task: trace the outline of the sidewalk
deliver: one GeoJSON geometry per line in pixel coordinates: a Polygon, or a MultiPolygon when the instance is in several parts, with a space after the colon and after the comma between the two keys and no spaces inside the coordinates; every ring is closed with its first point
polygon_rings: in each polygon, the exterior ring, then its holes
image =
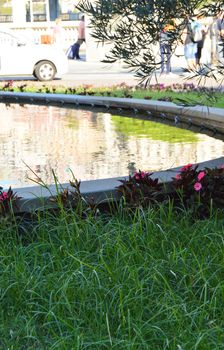
{"type": "MultiPolygon", "coordinates": [[[[69,72],[63,76],[62,80],[57,82],[57,85],[78,86],[85,84],[95,86],[111,86],[124,83],[129,86],[136,86],[140,82],[139,78],[136,78],[132,72],[123,65],[118,63],[110,64],[99,62],[87,62],[83,60],[78,61],[74,60],[69,60],[69,72]]],[[[216,80],[204,76],[192,77],[192,74],[184,72],[184,69],[175,67],[170,75],[161,75],[159,70],[150,80],[150,84],[163,84],[168,85],[177,84],[192,83],[196,85],[200,84],[201,86],[212,87],[216,88],[220,86],[220,82],[214,81],[216,80]]]]}

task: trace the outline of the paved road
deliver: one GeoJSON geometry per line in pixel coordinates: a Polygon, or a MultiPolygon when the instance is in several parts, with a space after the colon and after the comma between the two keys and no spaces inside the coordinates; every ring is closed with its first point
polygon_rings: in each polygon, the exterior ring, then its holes
{"type": "Polygon", "coordinates": [[[52,85],[56,86],[61,85],[70,87],[74,87],[83,85],[104,86],[110,86],[118,84],[125,82],[129,85],[135,85],[139,82],[134,76],[134,74],[130,72],[119,64],[114,64],[110,65],[99,62],[87,62],[84,60],[69,60],[69,69],[67,74],[63,75],[62,79],[55,79],[54,81],[45,83],[36,81],[34,77],[1,77],[0,81],[6,81],[13,80],[16,84],[20,85],[23,83],[38,86],[48,85],[52,85]]]}
{"type": "Polygon", "coordinates": [[[87,62],[83,60],[78,61],[74,60],[69,60],[69,72],[63,76],[61,83],[65,82],[67,86],[77,86],[85,84],[87,85],[102,86],[110,86],[119,84],[124,82],[128,85],[135,85],[139,82],[134,76],[134,74],[130,72],[119,64],[107,64],[99,62],[87,62]]]}
{"type": "MultiPolygon", "coordinates": [[[[21,84],[21,82],[34,85],[38,87],[43,85],[60,86],[75,87],[83,85],[102,86],[111,86],[124,83],[130,86],[135,86],[139,83],[139,79],[136,78],[132,72],[120,64],[107,64],[99,62],[87,62],[83,60],[78,61],[74,60],[69,60],[69,72],[63,76],[62,79],[55,79],[54,81],[46,83],[38,82],[33,78],[14,78],[13,80],[21,84]]],[[[200,78],[190,78],[189,73],[185,74],[181,68],[175,68],[172,74],[168,75],[162,75],[162,77],[158,71],[157,75],[152,77],[150,84],[154,84],[158,83],[168,85],[175,83],[191,83],[198,84],[200,78]]],[[[202,76],[200,84],[211,87],[216,87],[220,84],[213,79],[208,79],[202,76]]]]}
{"type": "MultiPolygon", "coordinates": [[[[99,62],[87,62],[83,60],[79,61],[69,60],[69,70],[68,74],[64,75],[61,81],[57,81],[57,85],[63,83],[68,86],[79,86],[84,84],[96,86],[110,86],[125,83],[130,86],[137,85],[139,81],[130,70],[118,63],[114,64],[107,64],[99,62]]],[[[205,77],[197,78],[193,78],[188,73],[184,73],[182,68],[175,68],[170,75],[163,75],[161,76],[159,72],[154,76],[152,78],[150,82],[152,85],[157,83],[169,85],[175,83],[179,83],[181,84],[194,82],[192,83],[198,84],[200,78],[200,83],[201,85],[218,87],[216,86],[220,85],[212,79],[204,78],[205,77]]]]}

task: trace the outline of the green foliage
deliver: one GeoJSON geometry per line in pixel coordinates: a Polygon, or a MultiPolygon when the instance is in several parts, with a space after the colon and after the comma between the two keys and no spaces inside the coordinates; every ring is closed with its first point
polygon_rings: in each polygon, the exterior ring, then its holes
{"type": "Polygon", "coordinates": [[[183,208],[192,211],[192,217],[201,218],[209,217],[213,209],[224,209],[224,166],[212,169],[208,168],[198,170],[198,166],[193,166],[189,164],[180,169],[180,170],[170,183],[159,184],[158,178],[154,178],[151,173],[139,171],[129,176],[129,179],[125,180],[121,180],[121,184],[118,188],[118,192],[121,193],[125,203],[129,208],[142,207],[146,208],[150,205],[161,202],[168,201],[172,201],[178,209],[183,208]]]}
{"type": "Polygon", "coordinates": [[[139,86],[138,87],[128,86],[124,83],[110,87],[94,87],[91,85],[85,85],[74,88],[70,88],[63,86],[43,86],[38,88],[34,85],[20,84],[16,84],[16,82],[11,81],[6,83],[0,84],[0,90],[14,92],[23,92],[44,93],[77,95],[92,96],[118,97],[129,98],[134,98],[163,101],[169,101],[177,104],[186,105],[204,105],[212,107],[217,107],[224,108],[224,97],[222,91],[216,89],[200,87],[196,87],[194,83],[186,83],[182,84],[176,83],[171,85],[159,84],[154,84],[150,85],[146,88],[139,86]]]}
{"type": "Polygon", "coordinates": [[[222,311],[224,307],[223,288],[224,258],[223,241],[224,167],[200,170],[189,164],[178,171],[172,186],[164,191],[163,185],[149,173],[137,172],[126,181],[122,181],[119,189],[126,201],[116,207],[113,215],[101,215],[94,206],[90,206],[80,193],[80,182],[74,179],[70,184],[75,192],[70,193],[66,190],[57,193],[52,199],[59,207],[58,211],[42,211],[16,221],[1,221],[0,230],[0,264],[1,268],[0,281],[0,348],[5,349],[64,349],[85,350],[117,349],[122,350],[187,349],[222,349],[224,341],[223,329],[224,323],[222,311]],[[192,211],[190,205],[196,200],[202,203],[203,210],[207,208],[207,204],[212,200],[222,210],[217,210],[214,205],[202,220],[192,220],[192,211]],[[75,210],[67,206],[70,194],[76,202],[75,210]],[[180,203],[187,205],[175,210],[178,198],[180,203]],[[175,189],[177,196],[171,199],[171,194],[175,189]],[[126,210],[129,204],[132,210],[126,210]],[[200,182],[201,186],[194,186],[200,182]]]}
{"type": "Polygon", "coordinates": [[[133,175],[135,176],[129,175],[129,179],[121,180],[119,181],[123,184],[118,187],[118,191],[123,195],[121,196],[125,199],[125,203],[132,207],[147,206],[156,202],[159,200],[164,199],[163,192],[163,185],[159,182],[158,178],[154,179],[151,177],[151,173],[139,171],[133,175]]]}
{"type": "Polygon", "coordinates": [[[216,168],[213,169],[207,168],[198,171],[198,166],[194,167],[190,164],[186,166],[182,167],[180,172],[174,179],[174,187],[176,192],[183,203],[195,213],[199,216],[202,217],[208,216],[212,207],[219,208],[223,208],[224,202],[224,167],[216,168]]]}
{"type": "Polygon", "coordinates": [[[0,277],[0,348],[5,349],[99,350],[110,349],[122,350],[187,349],[208,349],[219,350],[223,348],[224,338],[223,330],[224,326],[223,313],[224,304],[223,291],[224,256],[223,243],[223,219],[218,220],[215,214],[209,219],[192,223],[191,213],[185,212],[176,215],[171,206],[161,206],[154,210],[135,210],[132,216],[125,214],[119,214],[107,220],[103,216],[97,220],[90,216],[82,220],[73,214],[67,213],[56,216],[45,213],[37,213],[33,223],[25,227],[23,233],[30,237],[26,243],[15,235],[17,228],[14,224],[0,225],[1,272],[0,277]]]}
{"type": "Polygon", "coordinates": [[[1,217],[7,216],[11,217],[12,216],[17,204],[17,201],[22,197],[20,197],[15,193],[13,191],[11,188],[11,187],[6,191],[5,192],[1,186],[0,189],[0,213],[1,217]]]}

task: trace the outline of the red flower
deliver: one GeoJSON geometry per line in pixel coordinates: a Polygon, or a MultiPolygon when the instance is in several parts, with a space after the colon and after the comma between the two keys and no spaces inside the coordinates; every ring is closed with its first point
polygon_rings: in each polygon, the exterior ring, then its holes
{"type": "Polygon", "coordinates": [[[143,179],[146,175],[147,173],[143,171],[139,172],[135,172],[134,175],[135,179],[138,180],[143,179]]]}
{"type": "Polygon", "coordinates": [[[188,164],[184,166],[179,170],[183,171],[190,170],[192,168],[192,164],[188,164]]]}
{"type": "Polygon", "coordinates": [[[8,194],[6,193],[8,192],[2,192],[2,195],[0,195],[0,201],[4,201],[4,200],[9,198],[8,194]]]}

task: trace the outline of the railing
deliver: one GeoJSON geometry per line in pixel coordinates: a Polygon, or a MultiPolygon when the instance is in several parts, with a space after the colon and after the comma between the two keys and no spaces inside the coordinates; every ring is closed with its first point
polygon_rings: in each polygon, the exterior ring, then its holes
{"type": "Polygon", "coordinates": [[[0,15],[0,23],[8,23],[13,22],[13,20],[12,15],[0,15]]]}
{"type": "Polygon", "coordinates": [[[46,15],[47,14],[33,14],[33,18],[34,22],[42,22],[47,20],[46,15]]]}
{"type": "Polygon", "coordinates": [[[60,15],[60,19],[61,17],[63,21],[71,21],[75,20],[73,21],[79,20],[82,14],[80,13],[63,13],[60,15]]]}

